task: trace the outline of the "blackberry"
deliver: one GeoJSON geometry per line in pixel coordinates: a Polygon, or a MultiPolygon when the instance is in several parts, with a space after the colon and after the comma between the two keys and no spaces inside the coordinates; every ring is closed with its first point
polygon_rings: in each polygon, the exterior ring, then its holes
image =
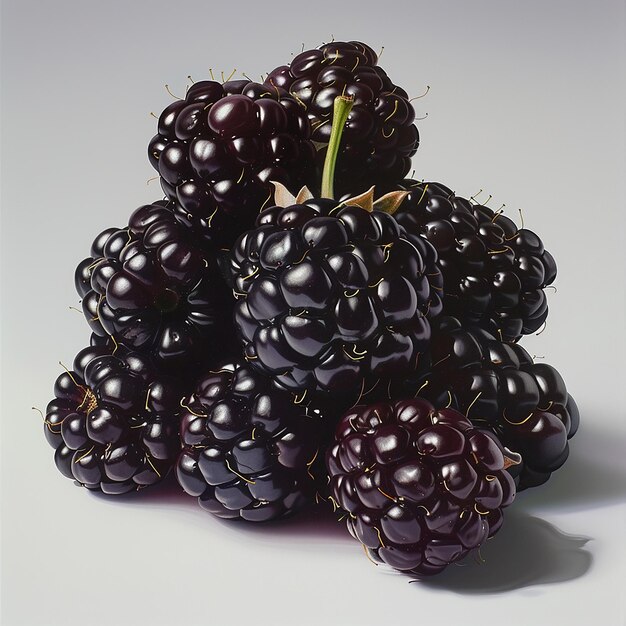
{"type": "MultiPolygon", "coordinates": [[[[353,96],[354,106],[346,123],[344,133],[345,142],[338,160],[336,185],[339,195],[360,193],[375,184],[379,190],[392,186],[403,178],[410,170],[411,160],[419,145],[419,134],[414,122],[415,114],[406,92],[391,81],[383,69],[377,65],[378,58],[375,52],[365,44],[353,41],[324,44],[317,49],[304,51],[293,58],[290,64],[277,67],[269,73],[265,85],[287,90],[305,109],[311,124],[312,140],[325,145],[329,142],[334,98],[340,95],[353,96]]],[[[325,149],[318,152],[318,166],[325,160],[325,149]]]]}
{"type": "Polygon", "coordinates": [[[393,216],[408,232],[424,236],[436,248],[445,284],[444,311],[448,314],[464,318],[470,322],[498,332],[504,341],[516,341],[523,335],[537,331],[546,320],[548,313],[547,299],[543,289],[554,281],[557,269],[552,255],[545,249],[541,240],[534,232],[524,228],[518,228],[513,221],[498,212],[455,195],[450,189],[439,183],[405,180],[399,187],[411,192],[393,216]]]}
{"type": "Polygon", "coordinates": [[[179,483],[188,494],[196,496],[201,506],[218,517],[254,521],[267,521],[295,512],[311,501],[315,486],[309,467],[316,457],[324,420],[320,409],[288,392],[275,389],[269,379],[245,363],[229,362],[200,378],[192,395],[183,402],[184,409],[181,419],[181,435],[183,447],[176,464],[176,473],[179,483]]]}
{"type": "Polygon", "coordinates": [[[108,228],[95,238],[89,257],[80,263],[75,274],[76,289],[82,298],[82,308],[93,332],[100,337],[110,336],[115,342],[129,349],[150,353],[159,365],[170,371],[191,369],[225,357],[223,352],[233,341],[232,320],[232,297],[218,270],[215,258],[192,231],[177,221],[169,204],[163,201],[138,208],[131,216],[128,227],[123,229],[108,228]]]}
{"type": "Polygon", "coordinates": [[[159,117],[157,135],[151,140],[148,150],[150,162],[159,173],[163,190],[168,198],[176,201],[176,215],[184,223],[208,234],[217,247],[229,247],[236,237],[252,224],[261,207],[270,201],[272,194],[271,181],[275,180],[296,191],[308,182],[313,173],[315,149],[310,139],[310,127],[306,115],[296,101],[286,91],[246,81],[219,82],[211,81],[197,82],[189,88],[184,98],[169,105],[159,117]]]}
{"type": "Polygon", "coordinates": [[[76,356],[72,371],[68,370],[57,378],[54,390],[55,398],[47,405],[44,431],[47,440],[55,450],[55,463],[60,472],[80,485],[92,490],[99,490],[107,494],[121,494],[153,484],[165,477],[173,466],[180,446],[178,431],[179,402],[185,389],[174,379],[158,374],[148,359],[136,353],[127,353],[122,356],[114,355],[108,347],[93,346],[84,349],[76,356]]]}
{"type": "Polygon", "coordinates": [[[336,392],[358,389],[370,378],[392,375],[415,368],[419,354],[427,347],[430,336],[429,318],[438,314],[442,307],[438,293],[441,277],[436,267],[434,250],[424,239],[407,235],[391,216],[379,211],[369,212],[358,206],[343,206],[330,199],[311,199],[301,204],[266,209],[257,219],[257,228],[242,235],[230,253],[235,295],[239,298],[235,307],[235,323],[245,347],[246,358],[258,369],[272,376],[279,386],[293,390],[336,392]]]}
{"type": "Polygon", "coordinates": [[[348,513],[348,529],[374,560],[386,563],[394,568],[421,576],[436,574],[449,564],[459,560],[497,532],[502,522],[502,509],[511,503],[515,495],[514,480],[504,469],[508,461],[495,437],[475,427],[461,414],[451,409],[437,409],[423,398],[357,406],[344,415],[337,426],[334,444],[326,454],[331,490],[338,505],[348,513]]]}
{"type": "Polygon", "coordinates": [[[556,369],[545,363],[534,363],[530,355],[518,344],[505,344],[484,329],[464,327],[457,318],[441,317],[433,323],[430,357],[431,366],[419,377],[414,377],[412,381],[396,381],[391,389],[392,396],[412,397],[417,392],[438,405],[447,405],[468,416],[472,423],[493,432],[505,446],[522,455],[522,464],[511,468],[520,490],[544,483],[554,471],[563,465],[569,454],[568,440],[575,435],[579,424],[579,413],[576,404],[567,391],[564,381],[556,369]]]}

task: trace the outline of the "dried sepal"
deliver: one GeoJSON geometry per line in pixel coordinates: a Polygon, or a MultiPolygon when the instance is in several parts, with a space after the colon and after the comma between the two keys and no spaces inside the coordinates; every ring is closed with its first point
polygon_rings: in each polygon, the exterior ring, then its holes
{"type": "MultiPolygon", "coordinates": [[[[375,210],[385,212],[390,214],[394,214],[405,198],[409,195],[409,191],[395,191],[387,193],[377,200],[374,200],[375,192],[375,187],[373,186],[365,192],[342,201],[339,206],[357,206],[369,212],[375,210]]],[[[282,183],[275,181],[270,181],[274,188],[274,206],[285,207],[297,204],[302,204],[315,197],[307,186],[303,186],[295,197],[282,183]]]]}
{"type": "Polygon", "coordinates": [[[302,204],[314,197],[312,193],[307,186],[303,186],[298,193],[295,199],[295,204],[302,204]]]}
{"type": "Polygon", "coordinates": [[[389,192],[377,200],[373,203],[373,210],[381,211],[393,215],[397,210],[404,200],[409,194],[411,192],[398,190],[398,191],[389,192]]]}
{"type": "Polygon", "coordinates": [[[296,197],[281,183],[277,181],[270,181],[274,188],[274,202],[275,206],[284,207],[292,205],[296,203],[296,197]]]}
{"type": "Polygon", "coordinates": [[[504,469],[521,464],[522,460],[521,455],[517,453],[512,451],[508,448],[504,447],[504,469]]]}
{"type": "Polygon", "coordinates": [[[374,201],[374,194],[375,188],[373,185],[368,191],[364,193],[357,196],[352,197],[340,203],[343,206],[358,206],[364,209],[369,212],[373,211],[374,201]]]}
{"type": "Polygon", "coordinates": [[[297,196],[295,196],[281,183],[277,181],[270,181],[274,188],[274,206],[285,207],[297,204],[301,204],[314,197],[311,191],[304,185],[300,190],[297,196]]]}

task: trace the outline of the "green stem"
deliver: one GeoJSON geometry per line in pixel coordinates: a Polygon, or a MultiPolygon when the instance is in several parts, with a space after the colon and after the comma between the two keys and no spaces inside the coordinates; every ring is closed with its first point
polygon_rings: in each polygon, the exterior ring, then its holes
{"type": "Polygon", "coordinates": [[[353,105],[353,98],[348,96],[337,96],[334,101],[333,119],[330,138],[324,163],[322,178],[321,193],[321,197],[334,199],[334,191],[333,186],[336,163],[343,130],[348,117],[353,105]]]}

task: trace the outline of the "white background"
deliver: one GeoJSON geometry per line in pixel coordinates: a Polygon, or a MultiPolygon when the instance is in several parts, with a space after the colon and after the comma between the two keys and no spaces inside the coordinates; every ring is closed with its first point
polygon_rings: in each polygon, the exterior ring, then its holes
{"type": "Polygon", "coordinates": [[[306,3],[117,2],[5,0],[2,4],[2,618],[3,626],[214,624],[345,624],[583,625],[622,626],[626,623],[623,599],[626,525],[624,343],[625,6],[617,1],[356,2],[306,3]],[[46,407],[61,360],[68,364],[88,340],[88,327],[74,310],[73,268],[88,252],[92,238],[105,227],[124,224],[133,209],[162,195],[146,156],[146,146],[155,131],[157,114],[171,101],[162,84],[182,95],[190,73],[196,81],[208,76],[208,67],[230,74],[234,67],[253,77],[291,59],[290,54],[331,39],[361,39],[376,49],[385,46],[380,65],[413,96],[431,87],[427,97],[415,101],[423,143],[414,160],[416,177],[441,181],[466,197],[482,188],[516,220],[521,207],[526,226],[538,232],[559,263],[558,293],[549,292],[551,312],[546,331],[523,342],[528,350],[560,369],[580,407],[583,419],[568,462],[545,487],[521,495],[508,512],[502,531],[483,549],[484,565],[470,561],[422,584],[369,563],[359,546],[330,517],[319,514],[264,527],[218,522],[170,487],[146,490],[137,497],[107,498],[90,495],[56,472],[40,419],[30,406],[46,407]]]}

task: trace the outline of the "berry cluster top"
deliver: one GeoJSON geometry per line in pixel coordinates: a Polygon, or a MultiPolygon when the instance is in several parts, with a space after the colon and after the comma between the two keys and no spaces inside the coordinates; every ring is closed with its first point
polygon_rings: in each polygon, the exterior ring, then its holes
{"type": "Polygon", "coordinates": [[[161,177],[161,184],[168,198],[176,202],[176,214],[183,222],[209,234],[216,245],[229,247],[238,234],[252,225],[258,210],[272,198],[271,181],[278,181],[295,190],[310,181],[315,163],[315,148],[310,139],[310,126],[304,110],[286,91],[243,80],[222,83],[211,81],[197,82],[189,88],[184,98],[169,105],[159,118],[157,135],[151,141],[148,152],[150,161],[161,177]]]}
{"type": "MultiPolygon", "coordinates": [[[[419,145],[419,134],[414,124],[415,114],[406,92],[391,81],[384,70],[379,66],[377,54],[363,42],[332,42],[298,54],[289,65],[279,66],[269,73],[264,84],[287,90],[305,109],[311,124],[312,140],[326,145],[330,138],[334,99],[341,95],[354,98],[354,104],[344,128],[344,143],[337,167],[337,187],[339,194],[354,194],[376,185],[381,188],[392,185],[403,178],[410,170],[411,158],[419,145]]],[[[318,155],[320,164],[324,159],[326,150],[321,150],[318,155]]]]}

